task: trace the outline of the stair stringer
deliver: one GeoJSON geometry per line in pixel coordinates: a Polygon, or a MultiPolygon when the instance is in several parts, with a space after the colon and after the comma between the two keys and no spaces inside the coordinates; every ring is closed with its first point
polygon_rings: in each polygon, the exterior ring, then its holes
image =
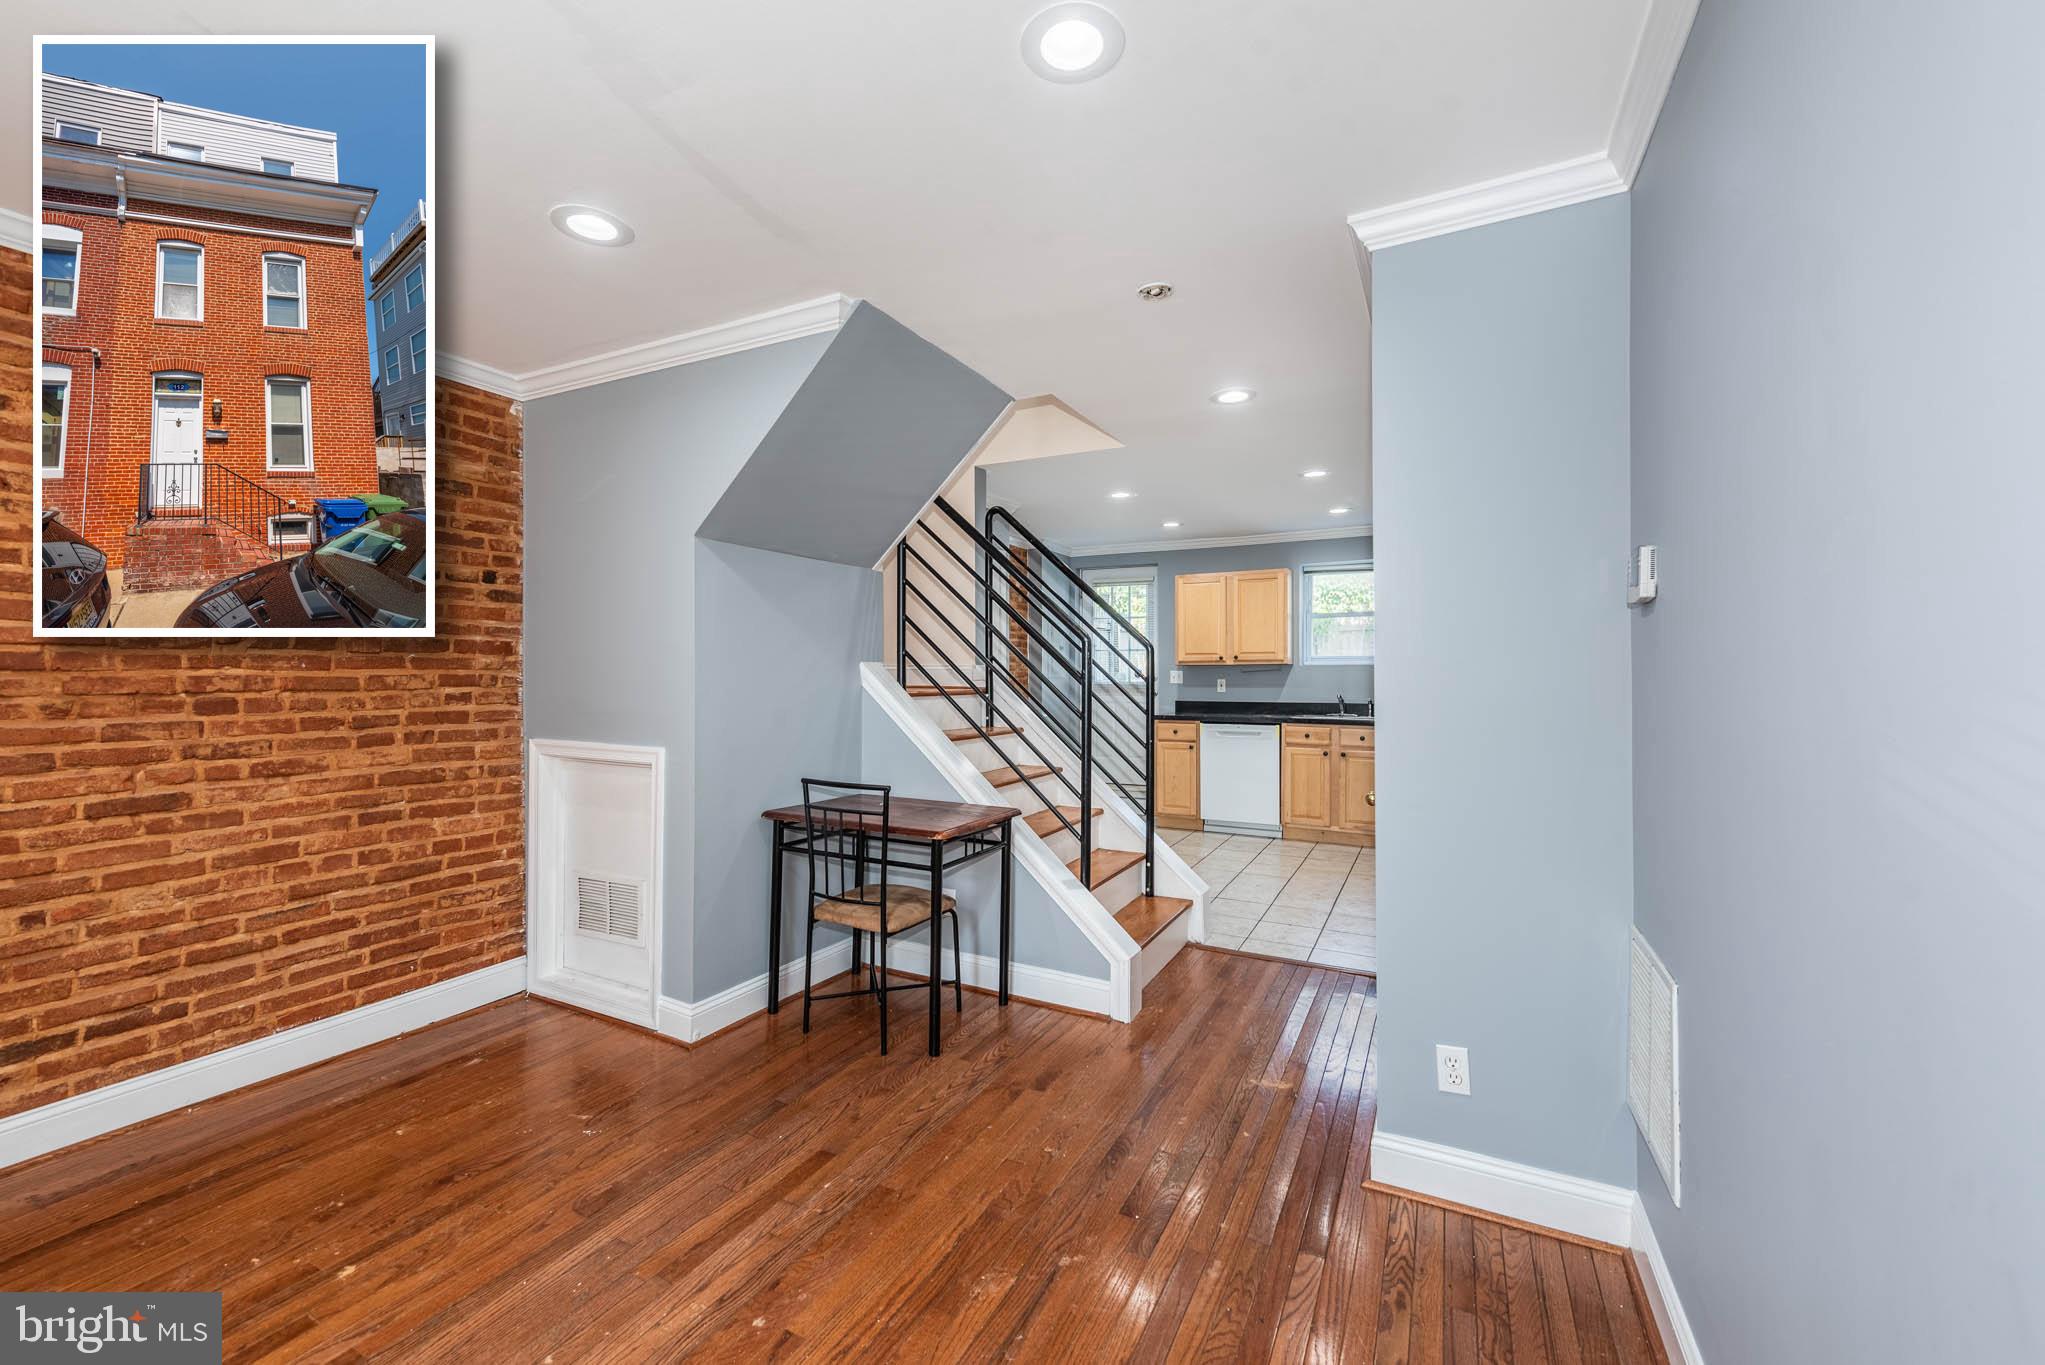
{"type": "MultiPolygon", "coordinates": [[[[1139,951],[1134,940],[1041,839],[1019,821],[1012,828],[1015,867],[1035,881],[1102,956],[1109,969],[1109,1014],[1119,1022],[1132,1022],[1141,1006],[1141,989],[1136,968],[1139,951]]],[[[962,800],[983,805],[1011,805],[990,784],[881,663],[871,661],[860,665],[862,687],[962,800]]]]}

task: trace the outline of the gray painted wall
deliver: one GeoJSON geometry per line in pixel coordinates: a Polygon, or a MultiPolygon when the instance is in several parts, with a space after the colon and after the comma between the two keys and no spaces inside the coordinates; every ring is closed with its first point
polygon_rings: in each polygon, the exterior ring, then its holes
{"type": "MultiPolygon", "coordinates": [[[[765,435],[832,339],[819,335],[536,400],[525,407],[525,716],[529,736],[665,746],[670,777],[666,808],[664,937],[671,954],[690,941],[695,869],[696,662],[695,569],[691,533],[765,435]]],[[[662,988],[675,998],[695,999],[690,981],[667,978],[662,988]]]]}
{"type": "Polygon", "coordinates": [[[1380,1129],[1628,1187],[1634,1182],[1634,1130],[1624,1106],[1625,1011],[1632,884],[1628,618],[1624,590],[1628,527],[1628,205],[1615,197],[1382,251],[1374,259],[1375,512],[1379,600],[1378,698],[1391,720],[1379,732],[1380,1129]],[[1435,1044],[1466,1045],[1474,1094],[1455,1098],[1435,1088],[1435,1044]]]}
{"type": "Polygon", "coordinates": [[[860,303],[750,460],[697,529],[706,538],[865,567],[876,564],[931,495],[943,486],[1009,401],[1007,394],[871,305],[860,303]]]}
{"type": "MultiPolygon", "coordinates": [[[[881,577],[871,570],[698,539],[694,547],[697,652],[695,772],[696,843],[693,1000],[706,998],[764,971],[767,929],[763,911],[769,896],[769,833],[760,811],[800,800],[802,778],[862,780],[860,664],[880,654],[881,577]]],[[[784,961],[802,958],[803,882],[800,859],[791,859],[784,882],[784,961]]],[[[839,935],[834,930],[819,930],[819,951],[839,935]]],[[[684,966],[670,953],[670,974],[684,966]]]]}
{"type": "Polygon", "coordinates": [[[1640,1157],[1641,1193],[1706,1358],[1718,1363],[2045,1360],[2045,1182],[2037,1173],[2045,1047],[2036,976],[2045,948],[2045,643],[2037,622],[2045,483],[2036,400],[2045,359],[2038,318],[2045,291],[2045,102],[2038,79],[2045,6],[1970,0],[1943,6],[1713,0],[1703,6],[1635,193],[1633,537],[1663,547],[1662,599],[1635,623],[1637,920],[1682,985],[1684,1206],[1672,1208],[1651,1159],[1640,1157]]]}
{"type": "Polygon", "coordinates": [[[1133,566],[1156,566],[1158,578],[1152,639],[1158,653],[1158,706],[1167,711],[1178,697],[1230,701],[1333,701],[1339,694],[1352,704],[1373,698],[1372,665],[1302,665],[1260,667],[1183,665],[1184,683],[1175,686],[1168,680],[1176,659],[1174,576],[1181,574],[1289,567],[1295,574],[1295,658],[1303,657],[1305,609],[1300,571],[1305,566],[1372,560],[1373,538],[1359,537],[1192,550],[1067,557],[1077,570],[1133,566]],[[1224,694],[1214,691],[1217,678],[1227,681],[1224,694]]]}
{"type": "MultiPolygon", "coordinates": [[[[1013,881],[1013,960],[1018,964],[1044,967],[1104,981],[1109,974],[1106,961],[1034,879],[1017,867],[1013,881]]],[[[860,691],[863,780],[890,783],[896,796],[957,801],[958,796],[877,703],[860,691]]],[[[998,953],[998,860],[989,858],[957,873],[953,885],[958,894],[963,951],[993,957],[998,953]]]]}

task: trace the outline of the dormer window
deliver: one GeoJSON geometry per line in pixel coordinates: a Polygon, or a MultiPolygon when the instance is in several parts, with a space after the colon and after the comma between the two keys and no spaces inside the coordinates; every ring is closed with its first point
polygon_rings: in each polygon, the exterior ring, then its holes
{"type": "Polygon", "coordinates": [[[204,157],[203,145],[183,142],[170,141],[165,144],[166,154],[173,157],[194,161],[203,161],[204,157]]]}
{"type": "Polygon", "coordinates": [[[290,177],[293,173],[293,162],[286,160],[265,157],[260,160],[263,173],[290,177]]]}
{"type": "Polygon", "coordinates": [[[85,145],[96,146],[100,145],[101,135],[100,130],[96,127],[74,123],[58,121],[55,126],[55,135],[57,140],[85,145]]]}

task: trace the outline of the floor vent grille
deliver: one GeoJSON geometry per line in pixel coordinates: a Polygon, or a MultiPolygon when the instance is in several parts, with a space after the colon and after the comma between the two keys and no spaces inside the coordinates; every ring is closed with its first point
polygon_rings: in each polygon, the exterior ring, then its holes
{"type": "Polygon", "coordinates": [[[576,930],[587,935],[635,943],[641,940],[643,887],[641,883],[578,873],[575,878],[577,907],[576,930]]]}
{"type": "Polygon", "coordinates": [[[1636,928],[1632,936],[1629,1035],[1628,1102],[1636,1122],[1660,1170],[1674,1202],[1680,1207],[1680,1115],[1678,1066],[1677,985],[1668,970],[1636,928]]]}

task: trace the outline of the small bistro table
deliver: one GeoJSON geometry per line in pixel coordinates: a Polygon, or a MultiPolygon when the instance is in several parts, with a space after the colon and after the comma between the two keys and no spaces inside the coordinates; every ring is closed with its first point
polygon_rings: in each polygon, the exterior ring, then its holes
{"type": "MultiPolygon", "coordinates": [[[[928,873],[933,927],[941,910],[945,872],[997,854],[1000,861],[998,1004],[1005,1007],[1010,999],[1013,903],[1013,862],[1012,821],[1022,813],[1015,808],[900,797],[889,798],[889,840],[928,846],[926,857],[889,858],[889,867],[928,873]]],[[[768,957],[769,1013],[779,1012],[784,855],[807,851],[808,836],[804,807],[799,803],[762,812],[771,827],[768,957]]],[[[941,1037],[941,964],[934,950],[929,972],[929,1053],[939,1056],[941,1037]]],[[[835,809],[870,812],[878,820],[879,802],[871,796],[852,796],[821,803],[835,809]]]]}

